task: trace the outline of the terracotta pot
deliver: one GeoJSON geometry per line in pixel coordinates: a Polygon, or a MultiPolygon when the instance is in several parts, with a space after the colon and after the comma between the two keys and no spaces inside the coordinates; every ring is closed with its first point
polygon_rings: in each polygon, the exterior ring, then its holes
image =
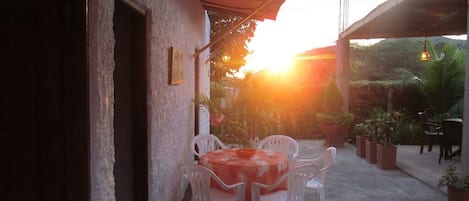
{"type": "Polygon", "coordinates": [[[377,164],[378,168],[382,169],[383,170],[387,170],[394,169],[396,166],[396,146],[392,145],[377,144],[376,151],[377,164]]]}
{"type": "Polygon", "coordinates": [[[376,158],[376,145],[377,143],[368,139],[367,138],[365,142],[366,146],[366,158],[367,162],[371,164],[375,164],[377,159],[376,158]]]}
{"type": "Polygon", "coordinates": [[[451,186],[448,186],[447,189],[447,193],[448,201],[468,201],[469,199],[469,189],[457,189],[451,186]]]}
{"type": "Polygon", "coordinates": [[[361,136],[357,135],[356,138],[356,152],[357,156],[362,157],[360,158],[365,158],[366,156],[366,147],[365,142],[367,138],[365,136],[361,136]]]}
{"type": "Polygon", "coordinates": [[[326,139],[326,142],[327,146],[339,147],[343,147],[346,138],[348,133],[348,126],[340,126],[332,124],[319,124],[321,132],[325,135],[326,139]]]}

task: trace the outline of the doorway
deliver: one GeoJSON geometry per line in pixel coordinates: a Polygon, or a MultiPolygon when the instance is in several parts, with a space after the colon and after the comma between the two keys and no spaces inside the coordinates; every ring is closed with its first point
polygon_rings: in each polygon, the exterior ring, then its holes
{"type": "Polygon", "coordinates": [[[121,1],[116,1],[113,23],[116,42],[114,51],[115,55],[114,86],[114,121],[115,163],[114,174],[116,185],[116,201],[148,200],[148,172],[147,167],[148,163],[147,134],[147,98],[146,93],[147,89],[146,38],[146,16],[135,9],[125,2],[121,1]]]}

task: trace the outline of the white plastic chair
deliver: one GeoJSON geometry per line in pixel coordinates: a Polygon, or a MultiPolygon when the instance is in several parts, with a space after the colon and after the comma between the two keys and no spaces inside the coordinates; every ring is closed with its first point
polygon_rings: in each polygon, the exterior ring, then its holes
{"type": "Polygon", "coordinates": [[[209,169],[205,167],[193,164],[183,164],[178,167],[180,172],[182,173],[185,179],[188,179],[191,186],[192,193],[192,197],[191,201],[245,201],[245,183],[242,182],[229,185],[224,183],[214,172],[209,169]],[[226,192],[215,188],[210,188],[210,179],[213,178],[222,188],[226,190],[235,189],[235,193],[226,192]]]}
{"type": "Polygon", "coordinates": [[[279,152],[285,155],[286,155],[289,160],[290,168],[292,164],[293,165],[299,153],[299,145],[297,141],[292,138],[288,136],[282,135],[272,135],[265,138],[259,142],[258,149],[265,149],[274,151],[279,152]]]}
{"type": "Polygon", "coordinates": [[[317,194],[316,193],[318,200],[323,201],[326,201],[326,197],[324,185],[325,185],[326,176],[328,168],[334,163],[336,156],[336,148],[334,147],[328,147],[318,158],[312,159],[298,159],[296,162],[295,166],[301,166],[309,164],[312,164],[317,166],[320,167],[320,173],[319,177],[314,178],[308,181],[307,185],[307,189],[314,193],[315,191],[317,194]]]}
{"type": "Polygon", "coordinates": [[[196,136],[191,140],[191,146],[193,153],[199,157],[208,152],[213,151],[219,149],[223,149],[228,148],[223,144],[219,138],[214,135],[210,134],[200,134],[196,136]],[[197,145],[197,149],[196,151],[196,147],[197,145]]]}
{"type": "Polygon", "coordinates": [[[318,176],[320,172],[319,167],[310,163],[309,165],[300,166],[290,170],[276,181],[273,185],[267,185],[259,183],[253,183],[251,187],[251,200],[254,201],[304,201],[304,196],[306,189],[307,181],[318,176]],[[277,190],[273,192],[268,194],[260,195],[260,189],[272,190],[279,187],[279,185],[288,177],[288,185],[287,190],[277,190]]]}

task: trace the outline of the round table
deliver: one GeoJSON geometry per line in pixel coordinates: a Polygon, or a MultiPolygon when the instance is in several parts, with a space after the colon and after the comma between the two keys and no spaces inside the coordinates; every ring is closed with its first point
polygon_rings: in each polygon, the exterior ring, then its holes
{"type": "MultiPolygon", "coordinates": [[[[207,167],[213,171],[227,184],[233,184],[241,181],[246,183],[246,200],[249,201],[251,198],[250,191],[251,193],[251,183],[256,182],[269,185],[274,183],[277,179],[288,171],[288,157],[280,153],[271,151],[269,150],[257,149],[255,154],[250,158],[241,158],[237,156],[236,151],[237,148],[231,148],[229,149],[225,149],[209,152],[203,155],[200,159],[200,165],[207,167]]],[[[269,193],[263,189],[262,189],[261,194],[269,193]]],[[[286,188],[286,182],[280,187],[282,188],[286,188]]]]}

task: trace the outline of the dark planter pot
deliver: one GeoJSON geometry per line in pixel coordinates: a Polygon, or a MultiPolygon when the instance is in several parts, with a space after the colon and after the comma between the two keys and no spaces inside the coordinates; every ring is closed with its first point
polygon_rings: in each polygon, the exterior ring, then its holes
{"type": "Polygon", "coordinates": [[[367,138],[365,136],[361,136],[357,135],[356,138],[356,153],[358,157],[365,158],[366,156],[366,146],[365,142],[367,138]]]}
{"type": "Polygon", "coordinates": [[[343,147],[346,138],[348,133],[348,126],[342,126],[331,124],[320,124],[320,128],[321,132],[325,135],[326,141],[327,146],[339,147],[343,147]]]}
{"type": "Polygon", "coordinates": [[[449,186],[447,188],[447,193],[448,201],[468,201],[469,199],[469,189],[457,189],[453,187],[449,186]]]}
{"type": "Polygon", "coordinates": [[[383,170],[387,170],[394,169],[396,166],[396,146],[392,145],[388,145],[378,144],[376,146],[376,152],[377,164],[378,168],[382,169],[383,170]]]}
{"type": "Polygon", "coordinates": [[[368,139],[367,138],[365,142],[366,146],[366,157],[365,157],[368,163],[373,164],[375,164],[377,159],[376,156],[376,145],[377,143],[368,139]]]}

